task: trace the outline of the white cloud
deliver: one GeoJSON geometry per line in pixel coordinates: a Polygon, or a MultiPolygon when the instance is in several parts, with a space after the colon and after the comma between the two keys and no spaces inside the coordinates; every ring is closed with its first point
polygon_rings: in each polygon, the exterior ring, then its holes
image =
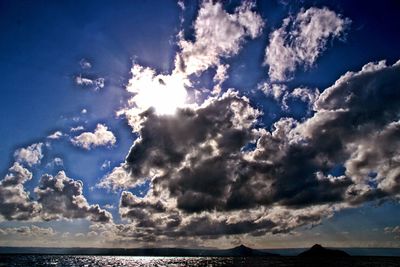
{"type": "Polygon", "coordinates": [[[108,209],[115,209],[115,206],[111,204],[105,204],[103,207],[103,208],[108,209]]]}
{"type": "Polygon", "coordinates": [[[244,3],[236,9],[233,14],[227,13],[220,2],[204,1],[201,6],[194,24],[195,34],[195,42],[187,40],[181,39],[179,43],[181,51],[177,58],[177,67],[187,74],[197,73],[198,74],[212,66],[217,66],[220,62],[220,58],[234,55],[238,53],[245,38],[249,37],[253,39],[257,37],[261,32],[263,25],[263,20],[258,14],[252,11],[253,5],[249,3],[244,3]]]}
{"type": "Polygon", "coordinates": [[[93,84],[93,80],[88,78],[85,78],[81,76],[77,76],[75,81],[77,81],[75,82],[79,85],[91,85],[93,84]]]}
{"type": "Polygon", "coordinates": [[[96,128],[93,133],[91,132],[85,132],[71,139],[71,142],[76,146],[89,150],[96,147],[100,146],[113,145],[116,143],[116,138],[112,132],[108,130],[108,127],[102,124],[97,124],[96,128]]]}
{"type": "Polygon", "coordinates": [[[266,96],[272,97],[276,100],[279,101],[284,94],[287,89],[287,86],[283,84],[272,84],[265,82],[266,83],[259,84],[258,87],[266,96]]]}
{"type": "Polygon", "coordinates": [[[221,86],[224,81],[229,77],[228,73],[227,73],[229,66],[228,64],[219,64],[217,67],[216,72],[213,78],[215,85],[213,89],[213,93],[215,94],[219,94],[221,91],[221,86]]]}
{"type": "Polygon", "coordinates": [[[311,111],[315,102],[318,98],[320,94],[319,90],[317,89],[313,90],[308,88],[298,87],[300,88],[296,88],[291,92],[290,93],[286,92],[285,93],[282,100],[282,105],[283,109],[287,110],[290,109],[288,104],[289,100],[296,99],[308,104],[308,111],[311,111]]]}
{"type": "Polygon", "coordinates": [[[97,186],[101,188],[108,188],[113,190],[117,190],[122,188],[133,187],[142,183],[145,182],[145,179],[135,179],[135,181],[132,181],[132,178],[129,172],[129,170],[126,164],[121,164],[121,166],[116,167],[109,173],[103,178],[97,186]]]}
{"type": "Polygon", "coordinates": [[[386,227],[385,226],[384,231],[386,234],[390,234],[393,235],[395,239],[400,239],[400,225],[393,227],[386,227]]]}
{"type": "Polygon", "coordinates": [[[93,66],[91,64],[87,59],[83,58],[84,59],[81,59],[79,63],[82,69],[89,69],[93,66]]]}
{"type": "Polygon", "coordinates": [[[46,166],[50,168],[53,168],[57,166],[63,166],[63,164],[64,164],[62,159],[58,157],[55,157],[52,161],[47,164],[46,166]]]}
{"type": "Polygon", "coordinates": [[[42,149],[43,143],[35,143],[25,148],[21,148],[15,151],[14,156],[14,157],[17,162],[24,163],[31,167],[35,165],[40,163],[42,158],[43,158],[42,149]]]}
{"type": "Polygon", "coordinates": [[[105,79],[100,77],[101,78],[91,79],[87,77],[82,77],[82,75],[80,75],[75,78],[75,80],[76,84],[82,86],[86,86],[84,87],[91,86],[96,91],[103,88],[105,85],[105,79]]]}
{"type": "Polygon", "coordinates": [[[105,160],[101,166],[100,169],[103,170],[110,168],[111,162],[110,160],[105,160]]]}
{"type": "Polygon", "coordinates": [[[57,131],[55,132],[47,137],[47,138],[55,140],[60,138],[64,135],[63,134],[61,131],[57,131]]]}
{"type": "Polygon", "coordinates": [[[0,234],[3,235],[20,235],[26,237],[36,237],[34,238],[43,237],[48,237],[56,235],[57,233],[54,229],[50,227],[46,228],[40,227],[33,225],[29,226],[31,227],[27,226],[16,227],[10,228],[12,227],[0,229],[0,234]]]}
{"type": "Polygon", "coordinates": [[[269,64],[269,78],[273,81],[281,81],[290,80],[294,71],[300,66],[309,67],[313,65],[318,57],[326,48],[327,41],[331,38],[336,38],[340,37],[351,22],[349,19],[345,18],[326,8],[321,9],[313,7],[306,10],[302,10],[294,17],[289,17],[284,20],[282,26],[270,34],[270,43],[266,49],[265,64],[269,64]]]}
{"type": "Polygon", "coordinates": [[[178,7],[183,11],[184,11],[186,7],[185,8],[185,4],[184,1],[180,0],[178,0],[177,3],[178,7]]]}
{"type": "Polygon", "coordinates": [[[80,131],[84,130],[84,127],[82,126],[76,126],[78,127],[73,127],[69,130],[72,132],[80,131]]]}

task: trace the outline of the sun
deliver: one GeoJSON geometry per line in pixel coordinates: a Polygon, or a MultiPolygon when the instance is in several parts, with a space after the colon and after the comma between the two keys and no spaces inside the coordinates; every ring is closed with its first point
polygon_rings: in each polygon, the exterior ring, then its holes
{"type": "Polygon", "coordinates": [[[155,71],[136,65],[132,69],[132,73],[133,75],[127,88],[131,92],[136,94],[130,101],[130,103],[135,105],[141,110],[146,110],[149,108],[153,107],[158,115],[171,115],[175,113],[178,108],[185,105],[187,97],[187,92],[185,86],[187,82],[183,75],[176,73],[169,75],[155,75],[155,71]]]}

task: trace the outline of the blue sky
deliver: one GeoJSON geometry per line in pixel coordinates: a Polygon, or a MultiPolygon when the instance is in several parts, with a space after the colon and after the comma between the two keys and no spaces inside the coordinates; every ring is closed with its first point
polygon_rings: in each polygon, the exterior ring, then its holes
{"type": "Polygon", "coordinates": [[[399,187],[399,127],[399,48],[400,43],[398,14],[400,6],[396,1],[387,1],[360,3],[346,1],[258,1],[254,2],[164,1],[78,1],[0,1],[0,70],[2,77],[0,104],[0,174],[3,181],[0,187],[0,224],[1,244],[28,245],[48,246],[63,235],[67,245],[100,246],[144,246],[154,244],[184,246],[229,246],[241,242],[257,247],[286,247],[307,246],[318,241],[333,246],[399,246],[400,226],[399,187]],[[8,185],[9,180],[23,189],[15,193],[8,185]],[[9,205],[7,198],[14,193],[18,201],[9,205]],[[24,229],[27,239],[21,238],[15,229],[24,229]],[[246,213],[250,221],[240,221],[246,213]]]}

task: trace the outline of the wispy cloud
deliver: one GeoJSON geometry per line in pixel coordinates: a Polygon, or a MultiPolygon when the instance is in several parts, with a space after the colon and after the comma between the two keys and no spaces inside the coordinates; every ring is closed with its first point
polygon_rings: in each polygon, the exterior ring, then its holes
{"type": "Polygon", "coordinates": [[[317,8],[313,7],[306,10],[302,10],[294,17],[289,17],[284,20],[282,26],[270,34],[269,44],[266,49],[265,60],[265,64],[269,65],[269,78],[273,81],[283,81],[290,80],[294,71],[299,67],[303,67],[307,68],[313,65],[322,52],[326,49],[327,41],[331,38],[336,38],[340,37],[349,25],[351,21],[347,18],[345,18],[326,8],[317,8]]]}
{"type": "Polygon", "coordinates": [[[177,67],[186,74],[199,73],[213,66],[217,66],[220,62],[220,58],[234,55],[238,53],[246,37],[255,38],[260,35],[264,23],[262,19],[256,12],[252,11],[253,5],[247,2],[243,3],[240,7],[236,8],[233,14],[227,13],[220,2],[203,1],[194,24],[195,38],[194,42],[186,40],[181,36],[179,43],[181,50],[177,57],[177,67]]]}

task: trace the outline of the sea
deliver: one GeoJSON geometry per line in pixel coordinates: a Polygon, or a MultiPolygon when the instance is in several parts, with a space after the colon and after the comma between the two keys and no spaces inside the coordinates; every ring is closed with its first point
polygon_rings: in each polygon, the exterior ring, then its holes
{"type": "Polygon", "coordinates": [[[96,256],[74,255],[25,255],[0,255],[0,266],[15,267],[34,267],[36,266],[45,267],[49,266],[54,267],[58,266],[63,267],[71,266],[76,267],[91,267],[104,266],[109,267],[130,266],[134,267],[139,266],[175,267],[182,266],[205,266],[209,267],[224,266],[260,266],[289,267],[293,266],[326,267],[336,266],[341,267],[351,266],[370,267],[385,267],[400,266],[400,257],[359,256],[355,256],[344,259],[326,259],[302,258],[294,256],[266,257],[149,257],[127,256],[96,256]]]}

